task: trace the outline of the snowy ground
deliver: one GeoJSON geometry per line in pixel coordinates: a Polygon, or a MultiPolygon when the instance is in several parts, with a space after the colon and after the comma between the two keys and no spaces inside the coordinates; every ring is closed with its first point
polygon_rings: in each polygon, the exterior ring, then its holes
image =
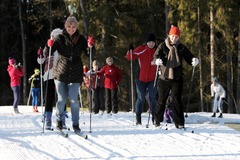
{"type": "MultiPolygon", "coordinates": [[[[133,125],[133,113],[120,112],[116,115],[111,116],[107,115],[92,115],[92,132],[88,134],[88,140],[83,139],[76,135],[70,130],[69,137],[65,138],[53,131],[46,131],[42,134],[42,113],[33,113],[30,106],[19,106],[19,110],[24,114],[15,116],[11,115],[12,107],[8,106],[0,106],[0,160],[30,160],[35,159],[39,160],[56,159],[70,160],[79,159],[91,160],[98,159],[125,160],[129,159],[140,160],[157,160],[161,159],[172,160],[214,160],[218,159],[225,160],[240,159],[240,132],[230,128],[225,125],[227,123],[240,123],[240,116],[236,114],[224,114],[224,118],[210,118],[211,113],[189,113],[186,122],[187,131],[176,129],[171,125],[168,125],[168,130],[165,130],[166,126],[163,123],[161,128],[157,128],[150,124],[149,128],[146,128],[147,118],[147,112],[142,115],[143,126],[139,126],[133,125]]],[[[80,126],[83,131],[89,132],[89,113],[81,113],[81,117],[80,126]]],[[[71,127],[70,117],[67,121],[68,126],[71,127]]],[[[53,118],[55,127],[55,115],[53,118]]],[[[42,111],[41,107],[39,110],[42,111]]]]}

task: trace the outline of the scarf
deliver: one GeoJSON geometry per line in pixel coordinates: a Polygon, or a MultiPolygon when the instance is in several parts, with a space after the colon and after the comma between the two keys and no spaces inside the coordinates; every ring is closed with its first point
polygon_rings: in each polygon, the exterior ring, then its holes
{"type": "Polygon", "coordinates": [[[174,68],[179,66],[181,65],[180,60],[178,56],[178,54],[177,47],[180,42],[179,40],[174,44],[170,44],[170,40],[168,37],[165,42],[167,47],[168,47],[169,51],[167,59],[166,68],[165,67],[164,77],[170,79],[174,79],[174,68]]]}

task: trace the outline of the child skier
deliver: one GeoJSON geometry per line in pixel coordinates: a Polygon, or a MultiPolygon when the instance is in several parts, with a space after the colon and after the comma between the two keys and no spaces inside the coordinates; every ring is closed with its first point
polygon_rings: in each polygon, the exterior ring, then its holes
{"type": "Polygon", "coordinates": [[[212,117],[216,117],[217,108],[219,110],[220,114],[218,117],[218,118],[222,118],[223,117],[222,113],[223,113],[222,107],[222,103],[226,96],[226,93],[224,89],[220,83],[219,83],[217,78],[215,76],[212,80],[211,89],[211,95],[213,102],[213,113],[212,117]]]}
{"type": "Polygon", "coordinates": [[[31,85],[31,89],[32,101],[33,112],[38,112],[38,102],[40,90],[41,80],[40,70],[37,68],[34,69],[34,74],[28,79],[30,80],[28,80],[31,85]]]}

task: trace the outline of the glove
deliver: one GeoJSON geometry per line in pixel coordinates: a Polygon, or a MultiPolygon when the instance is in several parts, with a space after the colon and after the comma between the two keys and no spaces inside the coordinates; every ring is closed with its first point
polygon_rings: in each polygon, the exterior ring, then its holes
{"type": "Polygon", "coordinates": [[[214,97],[211,97],[211,100],[214,101],[214,97]]]}
{"type": "Polygon", "coordinates": [[[134,49],[133,43],[132,42],[129,46],[129,51],[133,51],[134,49]]]}
{"type": "Polygon", "coordinates": [[[39,57],[43,57],[43,51],[41,47],[40,47],[37,52],[38,56],[39,57]]]}
{"type": "Polygon", "coordinates": [[[225,98],[223,96],[222,101],[225,101],[225,98]]]}
{"type": "Polygon", "coordinates": [[[157,60],[156,58],[155,64],[160,66],[163,65],[163,61],[159,58],[157,60]]]}
{"type": "Polygon", "coordinates": [[[92,36],[88,36],[88,47],[91,48],[94,44],[94,40],[92,36]]]}
{"type": "Polygon", "coordinates": [[[83,72],[85,75],[88,71],[88,69],[84,64],[83,68],[83,72]]]}
{"type": "Polygon", "coordinates": [[[54,39],[49,39],[47,43],[48,45],[48,47],[52,47],[54,43],[54,39]]]}
{"type": "Polygon", "coordinates": [[[192,57],[192,66],[194,67],[198,65],[199,63],[199,59],[194,57],[193,59],[192,57]]]}

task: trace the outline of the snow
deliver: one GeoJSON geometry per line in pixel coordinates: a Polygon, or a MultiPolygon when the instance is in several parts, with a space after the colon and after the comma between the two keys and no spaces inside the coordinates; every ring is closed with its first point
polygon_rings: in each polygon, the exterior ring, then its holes
{"type": "MultiPolygon", "coordinates": [[[[240,123],[240,116],[236,114],[223,114],[224,118],[214,118],[210,117],[212,113],[201,112],[193,113],[188,113],[186,120],[186,131],[177,129],[171,124],[161,123],[161,127],[157,128],[150,123],[149,128],[146,128],[148,114],[143,112],[142,117],[143,125],[134,125],[135,120],[133,112],[120,112],[116,115],[98,114],[96,115],[92,114],[92,125],[91,133],[89,133],[90,126],[89,113],[81,110],[80,118],[80,128],[88,134],[88,139],[86,140],[76,135],[72,131],[69,131],[69,137],[65,138],[54,131],[46,131],[42,134],[42,112],[44,108],[39,108],[40,113],[33,113],[31,106],[18,106],[22,115],[12,115],[12,106],[0,106],[0,160],[25,160],[29,159],[46,160],[54,160],[58,159],[71,160],[77,159],[92,160],[106,159],[121,160],[126,160],[130,159],[137,160],[157,160],[161,159],[168,160],[214,160],[218,159],[225,160],[240,159],[240,132],[231,128],[226,125],[228,123],[233,123],[237,125],[240,123]],[[164,129],[168,126],[168,130],[164,129]]],[[[69,112],[69,117],[66,121],[68,126],[72,129],[71,124],[71,116],[69,112]]],[[[55,114],[53,117],[53,126],[55,126],[55,114]]]]}

